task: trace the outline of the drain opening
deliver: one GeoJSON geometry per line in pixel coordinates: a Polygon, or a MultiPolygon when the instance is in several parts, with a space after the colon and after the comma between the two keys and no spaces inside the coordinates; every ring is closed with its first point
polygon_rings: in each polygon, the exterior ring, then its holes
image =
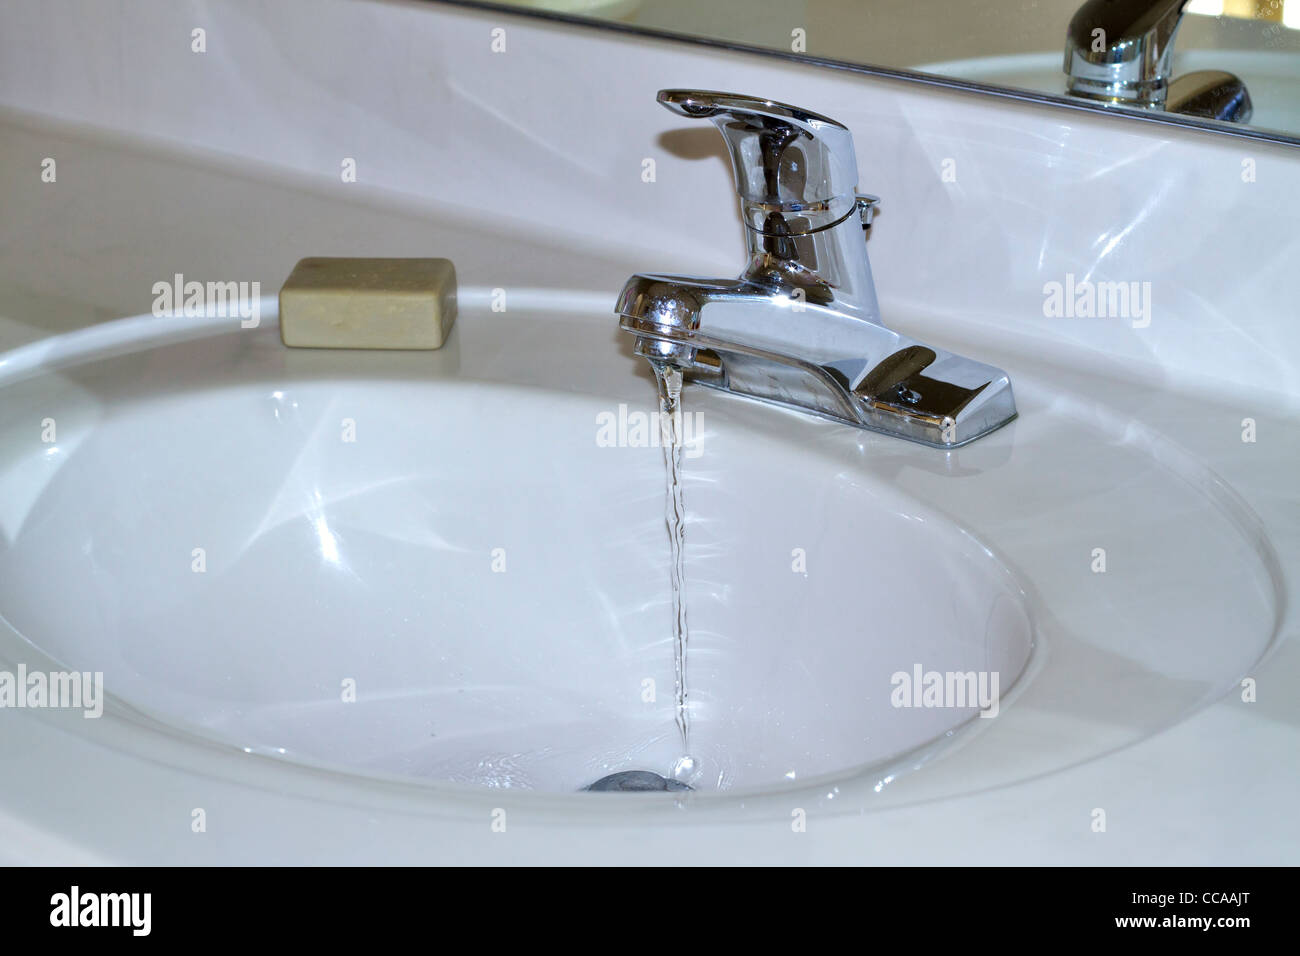
{"type": "Polygon", "coordinates": [[[618,772],[604,777],[584,788],[586,792],[639,792],[690,791],[694,789],[686,784],[649,771],[634,770],[618,772]]]}

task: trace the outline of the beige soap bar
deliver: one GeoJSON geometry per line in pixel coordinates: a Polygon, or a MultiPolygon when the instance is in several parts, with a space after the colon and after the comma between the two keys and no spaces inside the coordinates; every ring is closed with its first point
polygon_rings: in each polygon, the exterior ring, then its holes
{"type": "Polygon", "coordinates": [[[340,258],[319,257],[300,259],[279,292],[279,317],[282,342],[289,347],[375,349],[438,349],[443,345],[453,323],[456,310],[456,275],[451,260],[438,258],[340,258]]]}

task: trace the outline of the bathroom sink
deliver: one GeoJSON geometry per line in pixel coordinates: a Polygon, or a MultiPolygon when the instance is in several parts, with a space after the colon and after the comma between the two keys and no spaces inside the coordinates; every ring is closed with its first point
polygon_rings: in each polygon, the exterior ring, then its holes
{"type": "MultiPolygon", "coordinates": [[[[1294,53],[1260,50],[1190,49],[1173,53],[1173,74],[1175,79],[1193,71],[1221,71],[1233,73],[1244,81],[1253,105],[1250,126],[1286,131],[1300,129],[1300,66],[1294,53]]],[[[1058,51],[985,57],[918,65],[914,70],[995,86],[1055,93],[1065,95],[1066,77],[1062,69],[1062,53],[1058,51]]]]}
{"type": "MultiPolygon", "coordinates": [[[[103,672],[112,714],[163,725],[230,748],[365,775],[447,785],[571,792],[618,770],[666,771],[678,755],[662,452],[651,443],[653,384],[599,297],[557,296],[496,316],[484,290],[462,290],[462,314],[447,346],[436,352],[285,350],[271,320],[250,331],[220,319],[130,319],[19,349],[0,359],[5,416],[0,454],[0,660],[103,672]],[[55,441],[40,441],[45,418],[56,423],[55,441]]],[[[685,501],[692,747],[703,771],[697,790],[757,793],[835,779],[870,791],[947,751],[974,764],[958,786],[978,786],[1071,763],[1168,726],[1234,684],[1272,640],[1278,605],[1267,544],[1247,528],[1225,495],[1156,437],[1105,415],[1017,365],[1021,420],[967,448],[949,453],[697,387],[686,389],[685,501]],[[925,703],[909,682],[933,672],[995,679],[996,700],[925,703]],[[1106,548],[1113,568],[1096,574],[1096,547],[1106,548]]]]}
{"type": "MultiPolygon", "coordinates": [[[[0,863],[58,865],[716,865],[1293,864],[1300,841],[1297,607],[1300,344],[1293,315],[1297,163],[1288,146],[898,78],[453,4],[207,4],[205,55],[195,56],[193,15],[178,4],[12,3],[0,47],[0,682],[0,863]],[[883,326],[903,339],[1005,371],[1018,417],[966,443],[933,447],[759,401],[764,389],[735,392],[738,354],[702,342],[683,392],[688,442],[682,465],[694,792],[597,794],[585,789],[626,772],[665,776],[679,755],[662,449],[650,445],[655,384],[618,293],[632,275],[735,278],[744,270],[734,171],[718,133],[653,101],[668,83],[776,98],[836,119],[857,138],[858,198],[881,197],[866,238],[883,326]],[[160,279],[277,288],[303,256],[446,256],[455,262],[460,313],[441,351],[397,353],[285,349],[271,298],[261,300],[260,323],[146,316],[160,279]],[[102,669],[108,698],[98,719],[77,707],[5,707],[11,674],[102,669]],[[925,694],[927,676],[996,675],[996,707],[925,694]],[[1130,282],[1132,313],[1054,306],[1130,282]]],[[[1042,78],[1059,84],[1066,13],[1039,25],[1042,78]]],[[[1259,123],[1274,123],[1267,86],[1237,54],[1214,62],[1251,82],[1259,123]]],[[[827,382],[868,400],[891,385],[837,364],[827,382]]],[[[803,312],[772,354],[820,345],[803,312]]],[[[757,329],[740,315],[724,337],[712,311],[701,333],[743,345],[757,329]]],[[[827,56],[825,30],[809,29],[809,55],[827,56]]],[[[1202,48],[1188,22],[1178,43],[1202,48]]]]}

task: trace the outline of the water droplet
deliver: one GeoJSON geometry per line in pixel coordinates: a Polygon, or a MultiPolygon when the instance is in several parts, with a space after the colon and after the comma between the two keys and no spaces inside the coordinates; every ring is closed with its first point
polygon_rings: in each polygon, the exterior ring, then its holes
{"type": "Polygon", "coordinates": [[[693,783],[699,776],[701,772],[694,757],[689,755],[683,755],[674,764],[672,772],[674,779],[684,783],[693,783]]]}

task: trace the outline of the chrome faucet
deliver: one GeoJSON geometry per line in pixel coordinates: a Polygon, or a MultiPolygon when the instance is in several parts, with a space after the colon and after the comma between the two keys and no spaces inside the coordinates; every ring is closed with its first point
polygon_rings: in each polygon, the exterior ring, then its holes
{"type": "Polygon", "coordinates": [[[1173,79],[1172,58],[1175,37],[1188,0],[1088,0],[1077,10],[1067,29],[1064,66],[1069,94],[1118,105],[1158,110],[1234,122],[1249,122],[1253,106],[1244,83],[1233,74],[1220,71],[1198,71],[1173,79]]]}
{"type": "Polygon", "coordinates": [[[816,413],[845,423],[944,448],[962,446],[1015,418],[1015,404],[1008,376],[999,369],[916,342],[882,325],[864,238],[877,198],[857,193],[857,166],[851,131],[833,119],[777,102],[728,93],[663,89],[657,101],[682,116],[711,119],[723,135],[730,153],[745,229],[748,264],[738,279],[708,279],[656,274],[634,274],[625,285],[615,305],[621,328],[636,335],[635,351],[657,366],[675,366],[707,386],[816,413]]]}

